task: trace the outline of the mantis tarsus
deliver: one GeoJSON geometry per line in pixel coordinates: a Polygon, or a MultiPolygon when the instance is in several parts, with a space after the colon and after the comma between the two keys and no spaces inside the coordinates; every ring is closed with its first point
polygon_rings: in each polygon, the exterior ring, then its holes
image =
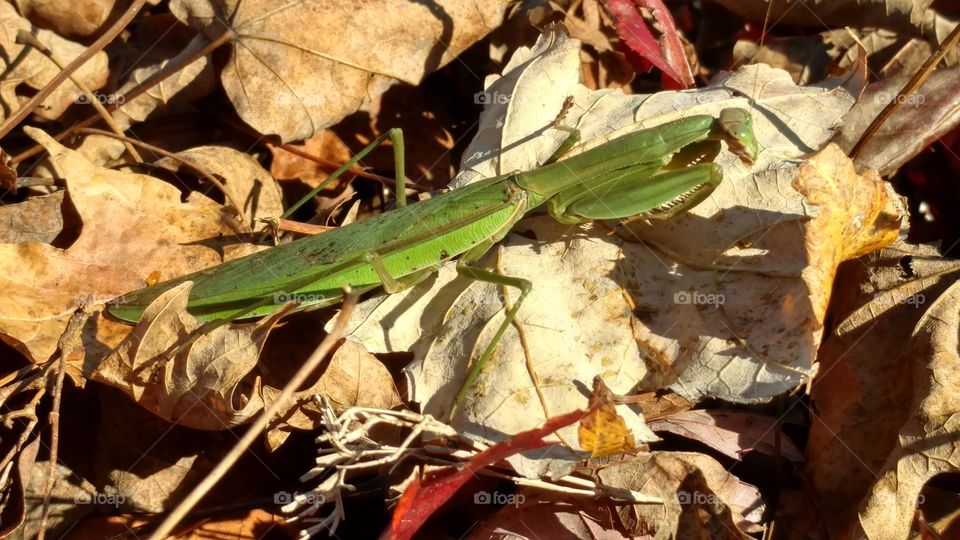
{"type": "MultiPolygon", "coordinates": [[[[559,222],[574,224],[592,220],[637,217],[652,219],[668,218],[699,204],[723,179],[721,168],[711,161],[697,163],[689,151],[707,144],[716,152],[722,139],[740,158],[751,162],[758,154],[750,113],[743,109],[723,109],[718,118],[700,114],[619,137],[571,157],[532,170],[488,178],[407,207],[402,188],[398,188],[397,208],[378,216],[132,292],[110,307],[108,312],[124,321],[137,322],[150,302],[165,291],[188,280],[194,282],[187,310],[202,321],[229,320],[271,314],[289,299],[297,299],[302,306],[323,307],[341,301],[345,286],[361,293],[381,286],[393,294],[425,278],[444,262],[459,256],[457,270],[463,277],[517,288],[521,292],[480,357],[472,364],[452,407],[458,408],[533,286],[530,281],[472,266],[526,214],[543,206],[559,222]]],[[[404,186],[401,131],[391,129],[340,169],[345,170],[388,135],[393,140],[399,186],[404,186]]]]}

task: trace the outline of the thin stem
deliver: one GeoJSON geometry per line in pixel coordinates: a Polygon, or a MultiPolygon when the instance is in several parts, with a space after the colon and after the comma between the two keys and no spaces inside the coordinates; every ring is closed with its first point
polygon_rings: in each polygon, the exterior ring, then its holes
{"type": "MultiPolygon", "coordinates": [[[[122,136],[123,131],[116,123],[112,117],[90,88],[81,80],[70,74],[70,81],[80,88],[88,102],[92,105],[99,115],[115,134],[122,136]]],[[[16,42],[31,46],[43,54],[60,69],[64,71],[64,66],[55,58],[50,50],[32,34],[21,30],[17,34],[16,42]]],[[[136,162],[143,163],[143,159],[129,142],[124,139],[123,143],[128,152],[136,162]]]]}
{"type": "Polygon", "coordinates": [[[874,134],[899,106],[923,84],[948,51],[954,48],[960,40],[960,23],[957,24],[946,39],[938,48],[924,63],[906,85],[900,90],[895,98],[887,104],[884,108],[870,124],[850,151],[849,157],[855,160],[863,150],[867,143],[874,134]]]}

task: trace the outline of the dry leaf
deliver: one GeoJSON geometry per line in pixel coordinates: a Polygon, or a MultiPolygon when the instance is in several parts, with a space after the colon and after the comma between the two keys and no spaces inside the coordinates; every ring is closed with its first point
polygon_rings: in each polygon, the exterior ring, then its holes
{"type": "Polygon", "coordinates": [[[639,224],[630,229],[647,243],[627,245],[624,261],[628,287],[640,287],[641,294],[633,293],[643,317],[638,322],[652,375],[643,388],[657,388],[664,384],[693,402],[706,395],[743,403],[767,399],[802,384],[814,373],[823,322],[837,266],[845,260],[879,248],[897,238],[905,211],[898,196],[872,172],[857,176],[850,161],[834,146],[829,146],[800,167],[780,168],[755,174],[747,182],[725,181],[706,202],[687,214],[655,226],[639,224]],[[665,280],[661,252],[674,262],[672,286],[658,293],[643,284],[665,280]]]}
{"type": "Polygon", "coordinates": [[[46,195],[31,197],[20,203],[0,206],[0,241],[7,243],[33,242],[50,243],[63,231],[64,223],[64,207],[65,194],[62,190],[46,195]]]}
{"type": "MultiPolygon", "coordinates": [[[[131,67],[129,75],[115,93],[108,95],[106,99],[115,99],[120,107],[111,113],[115,123],[123,130],[150,117],[156,118],[162,114],[172,114],[186,109],[190,115],[192,104],[213,91],[216,85],[215,75],[208,56],[202,56],[179,69],[175,74],[152,86],[144,93],[128,101],[119,101],[121,97],[144,81],[181,60],[190,58],[207,43],[202,37],[195,37],[189,44],[177,39],[164,39],[175,33],[166,27],[160,36],[149,42],[149,47],[137,52],[136,65],[131,67]]],[[[106,165],[115,163],[123,154],[125,150],[122,142],[114,138],[98,135],[88,135],[83,138],[75,150],[97,164],[106,165]]],[[[168,20],[168,25],[177,23],[168,20]]],[[[193,33],[188,28],[183,31],[193,33]]]]}
{"type": "Polygon", "coordinates": [[[594,378],[594,384],[589,405],[591,411],[580,423],[578,427],[578,438],[581,449],[591,453],[591,458],[603,457],[631,452],[635,449],[635,441],[623,418],[616,413],[616,406],[611,391],[604,383],[602,377],[598,376],[594,378]]]}
{"type": "Polygon", "coordinates": [[[573,499],[549,494],[540,490],[520,489],[514,498],[518,504],[507,504],[494,515],[483,520],[463,540],[480,540],[494,538],[518,540],[562,539],[569,540],[588,538],[592,540],[626,540],[628,537],[618,530],[615,520],[600,501],[593,501],[580,498],[573,499]]]}
{"type": "MultiPolygon", "coordinates": [[[[235,226],[224,215],[219,204],[195,192],[184,203],[177,188],[149,176],[98,168],[78,154],[61,146],[41,131],[29,127],[25,130],[47,148],[60,176],[66,179],[67,193],[82,223],[81,234],[68,249],[60,249],[40,242],[0,243],[0,336],[34,362],[45,362],[53,352],[69,316],[82,300],[91,306],[101,305],[119,295],[142,287],[154,270],[171,277],[208,267],[254,251],[256,247],[234,241],[235,226]],[[110,220],[100,219],[109,214],[110,220]]],[[[129,326],[101,318],[94,324],[88,325],[86,353],[94,358],[106,353],[131,331],[129,326]]]]}
{"type": "MultiPolygon", "coordinates": [[[[200,146],[177,153],[179,157],[221,179],[225,189],[241,207],[247,227],[251,230],[259,230],[265,227],[261,219],[274,218],[283,213],[282,195],[278,184],[268,172],[251,156],[231,148],[220,146],[200,146]]],[[[181,163],[165,158],[158,161],[157,165],[175,171],[179,170],[181,163]]],[[[213,185],[208,189],[216,189],[213,185]]]]}
{"type": "Polygon", "coordinates": [[[459,0],[442,0],[434,6],[400,0],[383,0],[356,2],[347,0],[323,1],[316,0],[278,5],[270,0],[211,2],[204,0],[173,0],[170,4],[171,13],[214,40],[229,29],[235,40],[231,58],[221,74],[222,85],[243,120],[263,134],[278,134],[283,141],[306,139],[360,108],[374,95],[381,93],[397,82],[417,83],[426,75],[444,65],[486,34],[502,18],[506,1],[500,0],[478,3],[459,0]]]}
{"type": "Polygon", "coordinates": [[[739,460],[746,452],[760,452],[774,457],[787,459],[794,462],[804,462],[803,454],[790,439],[781,433],[777,441],[777,418],[736,411],[710,410],[691,410],[674,414],[658,420],[648,420],[650,428],[657,432],[669,432],[701,442],[731,458],[739,460]]]}
{"type": "Polygon", "coordinates": [[[657,452],[599,468],[595,473],[604,486],[629,489],[662,498],[664,505],[624,505],[616,508],[622,522],[633,535],[647,534],[657,539],[684,538],[698,538],[747,540],[745,533],[763,531],[759,524],[763,513],[764,505],[756,488],[739,480],[711,457],[702,454],[681,452],[657,452]]]}
{"type": "Polygon", "coordinates": [[[823,515],[827,529],[837,536],[860,530],[871,538],[907,538],[921,491],[931,477],[958,468],[953,421],[960,409],[954,390],[960,361],[956,335],[960,324],[957,280],[960,273],[955,262],[940,259],[932,249],[902,244],[873,257],[865,257],[848,267],[848,292],[840,308],[848,313],[825,343],[821,356],[822,365],[813,389],[819,418],[813,423],[807,453],[810,474],[816,489],[817,505],[837,509],[823,515]]]}
{"type": "MultiPolygon", "coordinates": [[[[267,433],[268,444],[271,449],[278,448],[293,429],[302,430],[315,430],[325,426],[316,398],[321,395],[327,396],[338,415],[352,406],[385,409],[392,409],[402,404],[389,372],[382,362],[360,346],[350,341],[345,341],[333,354],[319,379],[310,388],[296,392],[291,403],[295,405],[280,411],[277,416],[282,420],[267,433]]],[[[279,397],[281,390],[264,384],[262,391],[263,401],[268,406],[279,397]]]]}
{"type": "MultiPolygon", "coordinates": [[[[57,463],[54,469],[54,480],[50,497],[50,512],[46,524],[46,535],[57,537],[66,533],[85,516],[97,510],[96,500],[98,495],[96,487],[88,481],[81,478],[63,463],[57,463]]],[[[39,528],[43,504],[36,504],[44,499],[50,463],[46,460],[35,463],[36,449],[28,447],[24,452],[18,463],[18,467],[25,465],[29,468],[29,474],[23,477],[25,484],[15,486],[22,491],[23,501],[17,501],[13,504],[27,503],[23,520],[16,529],[14,538],[35,538],[39,528]]],[[[21,469],[20,475],[28,471],[21,469]]],[[[40,444],[39,439],[35,443],[36,447],[40,444]]],[[[12,528],[6,532],[14,532],[12,528]]]]}
{"type": "Polygon", "coordinates": [[[86,0],[82,2],[70,3],[52,2],[48,0],[12,0],[19,12],[36,25],[53,31],[61,35],[82,37],[94,34],[108,19],[115,7],[117,0],[86,0]]]}
{"type": "MultiPolygon", "coordinates": [[[[21,100],[25,100],[29,92],[19,88],[22,83],[34,90],[42,88],[60,72],[60,68],[44,55],[33,48],[15,43],[18,30],[32,34],[51,51],[53,56],[64,67],[87,49],[85,45],[67,40],[50,31],[34,28],[27,20],[20,17],[9,3],[0,1],[0,49],[3,53],[0,63],[3,67],[2,83],[0,87],[0,101],[4,105],[0,110],[0,121],[12,112],[19,109],[21,100]]],[[[83,91],[68,79],[54,90],[34,112],[47,119],[58,119],[71,104],[82,103],[83,91]]],[[[73,77],[79,80],[92,90],[98,89],[106,83],[108,75],[108,62],[106,53],[100,51],[73,73],[73,77]]]]}
{"type": "MultiPolygon", "coordinates": [[[[883,176],[893,175],[900,167],[955,129],[960,121],[960,95],[953,90],[960,80],[960,65],[934,71],[912,95],[903,99],[901,104],[873,135],[857,157],[857,169],[875,168],[883,176]]],[[[835,142],[846,151],[851,150],[868,126],[887,105],[892,102],[913,74],[884,79],[869,85],[854,108],[845,116],[843,128],[839,131],[835,142]]]]}
{"type": "Polygon", "coordinates": [[[218,326],[172,356],[169,351],[180,344],[201,326],[185,309],[193,282],[186,282],[163,293],[147,307],[140,321],[113,353],[102,360],[88,376],[92,379],[119,388],[140,405],[167,421],[202,430],[228,429],[244,423],[264,407],[259,392],[259,380],[244,388],[239,385],[255,367],[262,343],[275,320],[269,317],[256,324],[218,326]]]}

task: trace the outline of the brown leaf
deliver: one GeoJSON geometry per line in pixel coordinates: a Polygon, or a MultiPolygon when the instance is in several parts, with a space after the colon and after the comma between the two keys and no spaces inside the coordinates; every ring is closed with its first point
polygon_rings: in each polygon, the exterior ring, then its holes
{"type": "Polygon", "coordinates": [[[13,0],[18,11],[36,25],[48,29],[65,36],[88,36],[94,33],[105,23],[115,7],[117,0],[87,0],[78,3],[68,4],[43,0],[13,0]]]}
{"type": "MultiPolygon", "coordinates": [[[[42,88],[61,71],[55,63],[32,47],[15,43],[17,31],[25,31],[32,34],[51,51],[54,58],[62,65],[66,65],[86,50],[85,45],[67,40],[48,30],[34,28],[27,20],[20,17],[9,3],[0,1],[0,50],[3,54],[3,83],[0,87],[0,102],[5,106],[0,109],[0,121],[12,111],[19,109],[20,101],[28,96],[29,92],[19,88],[22,83],[34,90],[42,88]]],[[[80,103],[86,98],[81,89],[69,80],[56,88],[34,112],[47,119],[57,119],[71,104],[80,103]]],[[[98,89],[106,83],[108,76],[108,62],[106,53],[100,51],[73,73],[73,77],[81,81],[90,89],[98,89]]]]}
{"type": "MultiPolygon", "coordinates": [[[[282,422],[268,433],[268,441],[271,448],[279,447],[292,429],[313,430],[323,426],[323,419],[315,400],[318,395],[327,395],[338,414],[352,406],[388,409],[394,408],[402,403],[389,371],[377,358],[361,346],[346,339],[335,352],[320,377],[311,388],[297,392],[293,400],[294,405],[279,413],[282,422]]],[[[279,396],[281,389],[264,385],[262,389],[263,401],[268,405],[279,396]]]]}
{"type": "MultiPolygon", "coordinates": [[[[877,169],[880,175],[889,176],[936,141],[954,129],[960,122],[960,94],[954,91],[960,79],[960,65],[950,68],[934,71],[915,93],[904,99],[901,104],[874,134],[858,156],[856,162],[858,169],[870,168],[877,169]]],[[[837,144],[846,151],[850,151],[871,122],[876,118],[880,111],[896,98],[899,91],[913,73],[881,80],[868,85],[857,104],[844,118],[843,126],[836,138],[837,144]]]]}
{"type": "Polygon", "coordinates": [[[259,351],[266,333],[275,321],[271,317],[257,324],[220,326],[204,334],[172,356],[169,351],[180,344],[201,326],[185,309],[193,282],[186,282],[163,293],[148,307],[132,333],[89,374],[90,378],[121,389],[136,402],[165,420],[197,429],[208,430],[228,429],[244,423],[264,407],[259,394],[259,379],[251,387],[242,388],[241,383],[256,366],[259,351]]]}
{"type": "Polygon", "coordinates": [[[500,0],[479,3],[454,0],[438,2],[435,10],[427,5],[399,0],[381,0],[356,3],[348,0],[295,2],[280,7],[270,0],[211,2],[203,0],[173,0],[169,8],[178,18],[212,38],[222,36],[227,23],[237,42],[221,75],[223,87],[243,120],[262,133],[279,135],[283,141],[306,139],[358,109],[373,95],[400,81],[415,84],[428,74],[445,64],[482,37],[502,18],[506,1],[500,0]]]}
{"type": "MultiPolygon", "coordinates": [[[[265,226],[259,219],[276,217],[283,212],[282,196],[279,186],[268,172],[250,155],[231,148],[220,146],[201,146],[188,149],[177,154],[181,158],[221,179],[226,190],[242,208],[246,224],[252,230],[260,230],[265,226]]],[[[168,158],[158,160],[157,165],[176,171],[180,170],[181,163],[168,158]]]]}
{"type": "Polygon", "coordinates": [[[952,420],[960,410],[955,394],[959,361],[956,337],[960,324],[957,279],[960,273],[955,262],[931,259],[935,251],[902,244],[877,256],[862,259],[851,265],[844,289],[860,292],[847,294],[842,305],[850,311],[825,343],[821,355],[821,369],[815,381],[813,394],[819,415],[813,425],[807,451],[810,474],[816,489],[818,507],[836,509],[823,514],[827,529],[837,535],[860,529],[872,538],[906,538],[922,487],[932,476],[957,469],[958,463],[952,420]],[[908,267],[913,276],[906,278],[903,271],[907,256],[914,261],[908,267]]]}
{"type": "MultiPolygon", "coordinates": [[[[222,214],[220,205],[196,192],[183,203],[179,189],[152,177],[97,167],[78,154],[63,147],[39,130],[24,128],[47,148],[60,176],[66,179],[67,192],[83,225],[79,237],[68,249],[60,249],[40,242],[0,243],[0,335],[33,361],[42,362],[49,358],[69,316],[81,300],[92,306],[102,304],[121,294],[142,287],[151,272],[158,271],[167,278],[219,264],[224,260],[248,254],[258,248],[234,241],[235,226],[222,214]]],[[[88,330],[88,355],[104,354],[130,332],[130,327],[102,318],[88,330]]]]}
{"type": "Polygon", "coordinates": [[[518,503],[512,505],[508,504],[491,517],[472,530],[465,540],[477,540],[494,538],[535,539],[543,538],[572,540],[587,538],[594,540],[622,540],[629,538],[617,529],[613,519],[601,501],[586,500],[582,498],[571,499],[552,496],[541,491],[522,489],[511,499],[518,503]]]}
{"type": "Polygon", "coordinates": [[[593,389],[589,403],[590,412],[578,425],[578,438],[581,449],[591,453],[591,458],[603,457],[631,452],[635,449],[635,441],[623,418],[617,414],[613,395],[600,376],[595,376],[593,383],[593,389]]]}
{"type": "Polygon", "coordinates": [[[64,207],[65,194],[62,190],[47,195],[31,197],[20,203],[0,206],[0,241],[7,243],[37,242],[44,243],[50,243],[62,232],[64,225],[64,207]]]}
{"type": "Polygon", "coordinates": [[[743,454],[753,451],[798,462],[804,461],[803,454],[786,435],[780,434],[780,442],[776,440],[778,426],[776,422],[776,418],[736,411],[708,410],[691,410],[671,415],[659,420],[648,420],[648,425],[655,431],[672,433],[698,441],[734,459],[740,460],[743,454]]]}
{"type": "Polygon", "coordinates": [[[629,505],[617,507],[620,518],[631,534],[638,535],[646,534],[658,537],[669,537],[668,532],[676,534],[675,538],[732,538],[746,540],[747,536],[743,533],[761,530],[757,525],[763,512],[763,504],[757,489],[740,481],[712,458],[702,454],[679,452],[659,452],[638,457],[601,468],[596,473],[604,486],[629,489],[662,498],[664,505],[629,505]]]}

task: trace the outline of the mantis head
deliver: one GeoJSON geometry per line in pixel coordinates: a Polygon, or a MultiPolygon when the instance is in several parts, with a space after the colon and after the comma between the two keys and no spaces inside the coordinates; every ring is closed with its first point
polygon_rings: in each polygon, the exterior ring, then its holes
{"type": "Polygon", "coordinates": [[[726,141],[730,150],[748,164],[752,164],[756,159],[758,152],[758,143],[753,128],[752,116],[746,109],[738,108],[726,108],[721,111],[717,125],[719,132],[719,137],[726,141]]]}

